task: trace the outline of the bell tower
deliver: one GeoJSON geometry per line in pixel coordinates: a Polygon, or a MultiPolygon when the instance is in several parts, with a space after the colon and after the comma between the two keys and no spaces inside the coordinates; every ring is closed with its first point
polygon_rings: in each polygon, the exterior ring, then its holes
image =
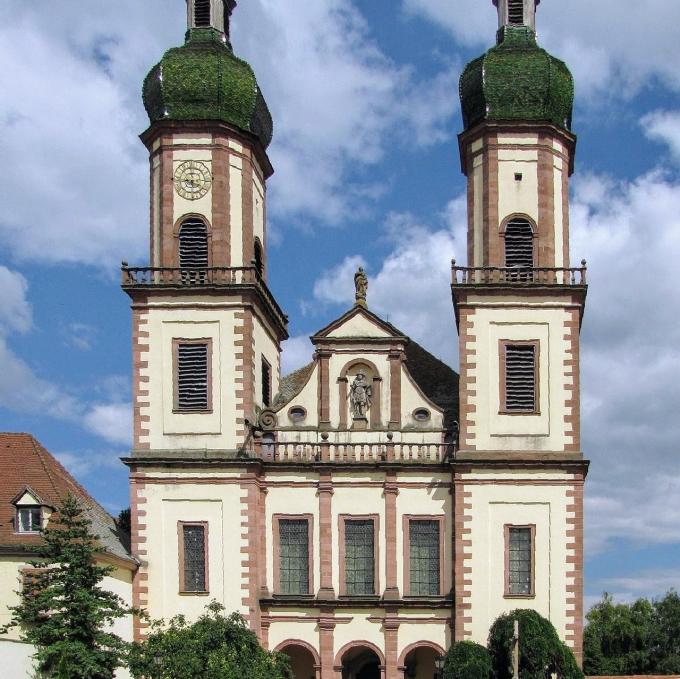
{"type": "Polygon", "coordinates": [[[580,658],[582,629],[582,494],[587,465],[581,450],[580,425],[579,336],[587,289],[585,264],[572,268],[569,247],[569,179],[573,171],[576,139],[571,130],[574,83],[567,66],[538,46],[535,32],[536,0],[494,0],[500,18],[496,45],[466,66],[459,82],[464,131],[458,136],[462,169],[467,179],[468,218],[467,267],[454,262],[452,289],[460,346],[460,449],[456,459],[467,471],[456,472],[457,526],[470,507],[477,517],[487,515],[487,526],[463,526],[459,532],[456,638],[482,641],[496,615],[514,608],[535,608],[551,621],[580,658]],[[494,563],[497,553],[520,554],[518,544],[526,547],[524,570],[513,572],[512,559],[498,570],[497,580],[505,579],[505,590],[489,604],[470,593],[498,585],[484,582],[483,561],[494,563]],[[498,487],[481,491],[481,477],[498,487]]]}
{"type": "Polygon", "coordinates": [[[249,446],[250,424],[278,390],[280,342],[287,337],[287,320],[267,286],[266,182],[273,172],[266,150],[272,138],[272,119],[251,67],[233,54],[228,31],[235,0],[187,0],[187,31],[185,45],[168,50],[144,81],[143,98],[151,126],[140,136],[150,155],[150,267],[123,267],[123,287],[132,299],[134,324],[134,450],[163,450],[212,449],[234,453],[249,446]]]}

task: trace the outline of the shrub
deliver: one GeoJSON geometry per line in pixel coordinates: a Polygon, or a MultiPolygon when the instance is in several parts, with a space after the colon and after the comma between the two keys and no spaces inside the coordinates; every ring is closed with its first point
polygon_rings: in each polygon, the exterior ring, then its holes
{"type": "Polygon", "coordinates": [[[446,655],[443,675],[443,679],[492,679],[494,674],[490,654],[486,647],[470,641],[462,641],[454,643],[446,655]]]}
{"type": "Polygon", "coordinates": [[[520,609],[499,617],[494,623],[490,631],[488,644],[496,679],[512,679],[512,651],[515,619],[519,621],[519,667],[521,679],[549,679],[553,673],[562,679],[583,679],[583,675],[578,667],[571,651],[561,641],[554,627],[549,621],[533,610],[524,610],[520,609]]]}

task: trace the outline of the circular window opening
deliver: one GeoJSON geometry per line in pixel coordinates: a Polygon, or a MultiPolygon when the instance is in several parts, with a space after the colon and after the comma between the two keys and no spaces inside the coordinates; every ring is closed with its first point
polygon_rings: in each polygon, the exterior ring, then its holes
{"type": "Polygon", "coordinates": [[[307,414],[306,410],[300,406],[296,406],[289,409],[288,414],[289,418],[292,422],[297,423],[302,421],[306,418],[307,414]]]}
{"type": "Polygon", "coordinates": [[[431,416],[430,411],[424,408],[420,408],[422,409],[417,409],[413,412],[413,416],[416,421],[420,422],[424,422],[429,420],[431,416]]]}

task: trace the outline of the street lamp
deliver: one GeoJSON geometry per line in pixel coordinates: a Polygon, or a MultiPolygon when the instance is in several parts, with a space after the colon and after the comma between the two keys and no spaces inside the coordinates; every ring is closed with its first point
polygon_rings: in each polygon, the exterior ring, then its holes
{"type": "Polygon", "coordinates": [[[444,656],[438,656],[435,660],[436,679],[443,679],[443,672],[445,661],[444,656]]]}

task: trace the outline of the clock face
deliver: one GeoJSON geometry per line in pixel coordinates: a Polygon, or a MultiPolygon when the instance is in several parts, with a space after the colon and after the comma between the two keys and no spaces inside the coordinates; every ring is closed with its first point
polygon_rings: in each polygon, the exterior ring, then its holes
{"type": "Polygon", "coordinates": [[[198,161],[184,161],[176,169],[174,176],[174,183],[177,193],[182,197],[188,200],[196,200],[206,195],[211,188],[212,180],[212,175],[210,169],[205,163],[198,161]]]}

